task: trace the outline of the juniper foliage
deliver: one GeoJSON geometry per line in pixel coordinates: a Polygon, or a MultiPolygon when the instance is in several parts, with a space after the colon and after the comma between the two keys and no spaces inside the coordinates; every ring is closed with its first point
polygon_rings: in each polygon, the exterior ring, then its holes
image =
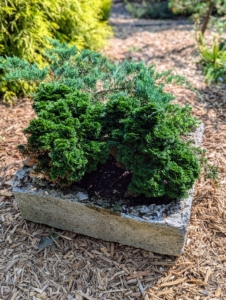
{"type": "Polygon", "coordinates": [[[191,143],[185,141],[182,137],[194,130],[198,123],[197,119],[193,117],[189,106],[181,107],[170,102],[175,98],[172,94],[164,92],[164,85],[169,83],[189,85],[185,79],[174,75],[169,71],[161,73],[157,72],[154,66],[146,66],[142,63],[138,63],[125,61],[120,64],[111,62],[97,53],[87,50],[79,51],[74,47],[61,44],[57,41],[53,41],[54,47],[45,53],[50,63],[48,67],[41,69],[35,64],[30,64],[15,57],[0,60],[0,67],[5,70],[5,80],[25,80],[29,82],[38,81],[37,90],[33,95],[33,107],[37,114],[38,119],[33,119],[25,132],[28,136],[28,141],[26,145],[21,145],[20,149],[26,155],[38,159],[38,170],[45,172],[49,179],[60,184],[69,184],[82,178],[85,173],[95,169],[99,163],[104,163],[113,151],[116,158],[127,170],[132,171],[132,179],[129,189],[132,193],[143,194],[149,197],[167,196],[171,198],[183,198],[201,172],[196,150],[191,143]]]}

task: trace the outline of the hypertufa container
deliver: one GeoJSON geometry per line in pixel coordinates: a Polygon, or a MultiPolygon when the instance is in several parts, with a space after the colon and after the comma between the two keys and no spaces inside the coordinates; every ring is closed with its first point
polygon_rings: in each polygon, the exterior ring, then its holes
{"type": "MultiPolygon", "coordinates": [[[[96,238],[119,243],[163,254],[178,256],[183,252],[186,238],[194,192],[194,188],[190,190],[187,198],[164,205],[154,205],[156,204],[137,206],[132,207],[126,212],[117,212],[117,210],[106,208],[106,201],[89,199],[88,194],[83,190],[78,190],[72,193],[70,191],[66,193],[61,189],[50,183],[44,180],[40,180],[36,181],[29,176],[31,170],[29,167],[18,170],[14,178],[13,191],[21,213],[23,218],[34,222],[48,225],[59,229],[66,230],[96,238]]],[[[194,134],[194,139],[197,146],[201,144],[203,129],[203,123],[194,134]]]]}

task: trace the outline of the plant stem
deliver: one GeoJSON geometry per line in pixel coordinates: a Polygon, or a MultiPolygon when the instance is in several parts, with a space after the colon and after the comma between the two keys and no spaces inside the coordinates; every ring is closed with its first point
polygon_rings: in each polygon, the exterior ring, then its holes
{"type": "Polygon", "coordinates": [[[204,22],[202,26],[201,31],[201,32],[203,36],[207,28],[208,22],[209,24],[210,17],[212,13],[214,6],[214,5],[213,1],[210,1],[209,4],[209,6],[207,14],[204,20],[204,22]]]}
{"type": "Polygon", "coordinates": [[[98,94],[111,92],[119,90],[125,90],[125,88],[112,88],[114,89],[103,90],[96,92],[95,95],[99,95],[98,94]]]}

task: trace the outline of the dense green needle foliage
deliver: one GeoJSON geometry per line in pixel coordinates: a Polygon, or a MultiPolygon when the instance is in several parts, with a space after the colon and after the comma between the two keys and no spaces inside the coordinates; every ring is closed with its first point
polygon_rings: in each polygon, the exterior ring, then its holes
{"type": "Polygon", "coordinates": [[[20,148],[30,153],[38,153],[39,164],[39,168],[47,173],[52,180],[59,180],[61,184],[67,184],[68,182],[80,180],[85,172],[89,172],[95,169],[98,162],[104,162],[108,156],[108,147],[106,142],[100,140],[100,135],[101,127],[100,118],[104,111],[104,105],[101,103],[92,104],[89,98],[89,95],[69,88],[65,85],[54,85],[51,83],[43,83],[34,99],[34,108],[38,115],[38,119],[33,119],[30,123],[29,127],[25,129],[25,133],[29,134],[28,143],[26,150],[22,147],[20,148]]]}
{"type": "Polygon", "coordinates": [[[108,134],[109,144],[117,149],[116,159],[125,166],[127,170],[131,170],[133,175],[132,181],[129,187],[130,191],[137,194],[144,193],[149,197],[157,197],[165,195],[171,198],[180,198],[184,196],[189,188],[193,185],[194,179],[198,177],[200,170],[198,160],[190,148],[183,142],[179,138],[180,134],[190,131],[196,123],[190,112],[191,108],[187,106],[183,108],[172,104],[168,104],[161,109],[156,103],[151,101],[143,104],[135,98],[126,98],[120,97],[114,100],[110,99],[106,108],[106,130],[108,134]]]}
{"type": "Polygon", "coordinates": [[[196,154],[197,150],[184,137],[195,129],[198,124],[198,120],[193,117],[189,106],[182,107],[171,103],[175,96],[164,92],[164,85],[168,83],[189,85],[182,77],[175,76],[168,71],[161,73],[157,72],[154,66],[146,66],[142,63],[130,62],[126,61],[120,64],[110,62],[99,54],[88,50],[79,51],[74,47],[63,45],[56,41],[52,41],[54,47],[45,53],[50,62],[49,66],[41,69],[35,64],[30,64],[15,57],[6,59],[0,59],[0,67],[5,70],[5,80],[25,80],[29,82],[38,81],[37,89],[33,96],[33,107],[38,117],[32,120],[25,132],[28,136],[28,143],[19,147],[25,155],[37,159],[38,165],[38,170],[44,172],[51,181],[66,185],[81,179],[85,173],[94,170],[98,164],[106,161],[111,152],[125,169],[132,172],[132,179],[129,189],[134,194],[144,194],[149,197],[167,196],[171,198],[183,198],[192,186],[200,171],[199,159],[196,154]]]}
{"type": "Polygon", "coordinates": [[[112,4],[112,0],[101,0],[101,4],[102,20],[104,21],[109,20],[107,19],[111,16],[110,15],[112,4]]]}
{"type": "MultiPolygon", "coordinates": [[[[66,42],[72,44],[76,44],[80,49],[85,48],[95,50],[100,49],[105,43],[107,38],[111,36],[112,32],[106,21],[110,11],[111,5],[111,0],[69,0],[65,1],[61,0],[0,0],[0,54],[6,56],[10,56],[14,55],[22,59],[27,59],[30,63],[35,62],[41,65],[48,63],[43,55],[43,51],[46,47],[50,47],[50,43],[45,38],[56,38],[62,42],[66,42]]],[[[29,90],[27,85],[18,83],[17,84],[11,83],[1,82],[1,69],[0,72],[0,97],[3,96],[6,100],[15,95],[26,94],[29,90]]]]}

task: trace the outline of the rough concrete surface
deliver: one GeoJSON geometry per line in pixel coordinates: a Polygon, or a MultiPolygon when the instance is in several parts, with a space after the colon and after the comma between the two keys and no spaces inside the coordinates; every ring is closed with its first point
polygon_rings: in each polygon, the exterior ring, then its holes
{"type": "MultiPolygon", "coordinates": [[[[145,205],[132,207],[127,212],[117,212],[103,207],[101,199],[97,202],[93,202],[85,191],[79,190],[73,193],[65,193],[53,184],[47,184],[43,181],[36,182],[29,176],[30,168],[23,168],[16,173],[14,180],[13,192],[21,212],[22,216],[26,219],[34,222],[41,223],[57,228],[70,231],[105,240],[115,242],[148,250],[148,251],[177,256],[183,252],[187,231],[189,221],[193,195],[193,189],[189,193],[189,197],[166,205],[158,205],[152,204],[146,207],[145,205]]],[[[195,132],[195,140],[197,145],[201,143],[203,130],[203,125],[195,132]]]]}

